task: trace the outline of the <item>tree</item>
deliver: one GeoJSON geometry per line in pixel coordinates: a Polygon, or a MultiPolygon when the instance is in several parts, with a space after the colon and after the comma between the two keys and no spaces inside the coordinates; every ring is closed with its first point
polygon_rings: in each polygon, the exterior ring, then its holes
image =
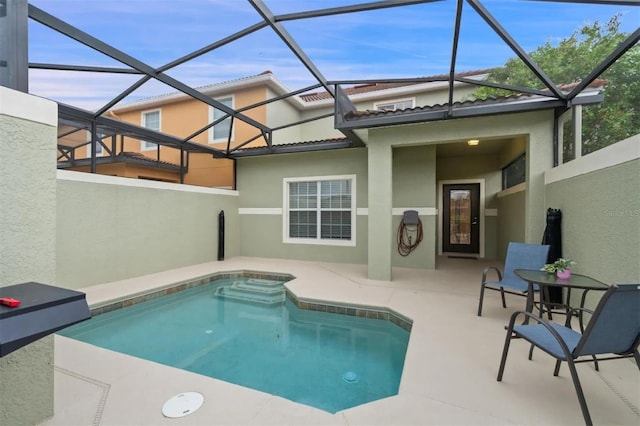
{"type": "MultiPolygon", "coordinates": [[[[640,46],[636,45],[630,49],[599,77],[608,81],[604,90],[604,100],[601,104],[583,108],[583,153],[589,153],[633,135],[640,133],[640,46]]],[[[578,82],[600,64],[629,34],[620,32],[620,15],[614,15],[603,28],[598,21],[574,31],[570,37],[562,40],[555,46],[548,42],[529,54],[532,60],[557,84],[565,85],[578,82]]],[[[519,58],[511,58],[503,66],[492,70],[489,76],[489,81],[523,87],[544,88],[541,82],[519,58]]],[[[505,90],[486,87],[479,87],[473,96],[477,99],[486,99],[490,97],[502,96],[513,93],[505,90]]]]}

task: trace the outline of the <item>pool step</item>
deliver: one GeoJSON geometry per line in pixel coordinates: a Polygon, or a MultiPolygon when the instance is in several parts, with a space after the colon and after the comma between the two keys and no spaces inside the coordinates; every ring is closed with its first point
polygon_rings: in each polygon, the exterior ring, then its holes
{"type": "Polygon", "coordinates": [[[215,296],[235,300],[252,302],[264,304],[278,304],[284,302],[286,297],[283,283],[278,281],[257,279],[251,278],[245,281],[236,281],[229,285],[220,287],[215,291],[215,296]]]}

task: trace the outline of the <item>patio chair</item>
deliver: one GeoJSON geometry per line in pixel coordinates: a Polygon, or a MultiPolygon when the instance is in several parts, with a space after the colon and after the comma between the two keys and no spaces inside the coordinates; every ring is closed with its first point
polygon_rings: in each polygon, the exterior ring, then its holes
{"type": "MultiPolygon", "coordinates": [[[[549,249],[549,245],[532,244],[509,242],[504,269],[504,277],[498,268],[491,266],[484,269],[482,279],[477,316],[481,316],[482,312],[484,293],[485,289],[500,291],[501,295],[503,308],[506,308],[505,293],[526,297],[528,292],[528,283],[516,276],[514,272],[515,269],[541,269],[546,264],[549,249]],[[492,269],[497,273],[498,281],[487,281],[487,275],[492,269]]],[[[539,287],[535,284],[534,291],[538,291],[539,287]]]]}
{"type": "Polygon", "coordinates": [[[575,363],[584,362],[602,361],[621,358],[634,357],[637,365],[640,370],[640,356],[638,349],[640,342],[640,284],[612,285],[602,297],[583,333],[573,330],[570,326],[571,316],[582,311],[582,308],[574,309],[567,319],[565,325],[547,321],[536,315],[523,311],[512,314],[508,327],[497,379],[502,380],[510,342],[513,338],[522,338],[555,358],[556,362],[554,376],[558,375],[562,360],[567,362],[585,422],[588,426],[592,423],[582,388],[576,370],[575,363]],[[535,321],[530,324],[515,325],[519,314],[535,321]],[[603,358],[596,355],[610,355],[603,358]],[[584,356],[589,359],[577,359],[584,356]]]}

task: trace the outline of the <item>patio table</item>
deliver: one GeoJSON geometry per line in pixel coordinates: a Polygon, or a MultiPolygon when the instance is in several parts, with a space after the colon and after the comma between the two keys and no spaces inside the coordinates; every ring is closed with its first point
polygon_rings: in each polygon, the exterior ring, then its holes
{"type": "MultiPolygon", "coordinates": [[[[608,285],[592,278],[584,275],[574,273],[567,279],[560,279],[554,274],[539,270],[517,269],[513,272],[519,277],[528,282],[528,289],[526,307],[526,311],[532,313],[534,306],[534,284],[539,284],[541,293],[540,306],[540,316],[542,316],[544,305],[549,305],[549,316],[551,319],[551,305],[560,306],[565,310],[561,313],[566,314],[572,309],[569,304],[571,300],[571,289],[579,289],[583,290],[580,304],[580,308],[583,308],[586,295],[590,290],[605,291],[610,287],[608,285]],[[545,294],[548,294],[548,287],[558,287],[567,289],[566,303],[561,304],[545,302],[545,294]]],[[[528,316],[524,321],[528,324],[528,316]]]]}

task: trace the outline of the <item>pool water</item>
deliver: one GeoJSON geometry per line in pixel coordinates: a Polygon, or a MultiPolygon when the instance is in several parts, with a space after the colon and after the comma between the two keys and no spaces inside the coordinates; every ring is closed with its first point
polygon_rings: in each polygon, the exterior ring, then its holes
{"type": "Polygon", "coordinates": [[[63,330],[59,334],[101,347],[186,370],[276,395],[333,413],[368,402],[397,394],[409,338],[409,332],[389,321],[300,309],[286,298],[283,283],[251,278],[224,279],[97,316],[63,330]]]}

